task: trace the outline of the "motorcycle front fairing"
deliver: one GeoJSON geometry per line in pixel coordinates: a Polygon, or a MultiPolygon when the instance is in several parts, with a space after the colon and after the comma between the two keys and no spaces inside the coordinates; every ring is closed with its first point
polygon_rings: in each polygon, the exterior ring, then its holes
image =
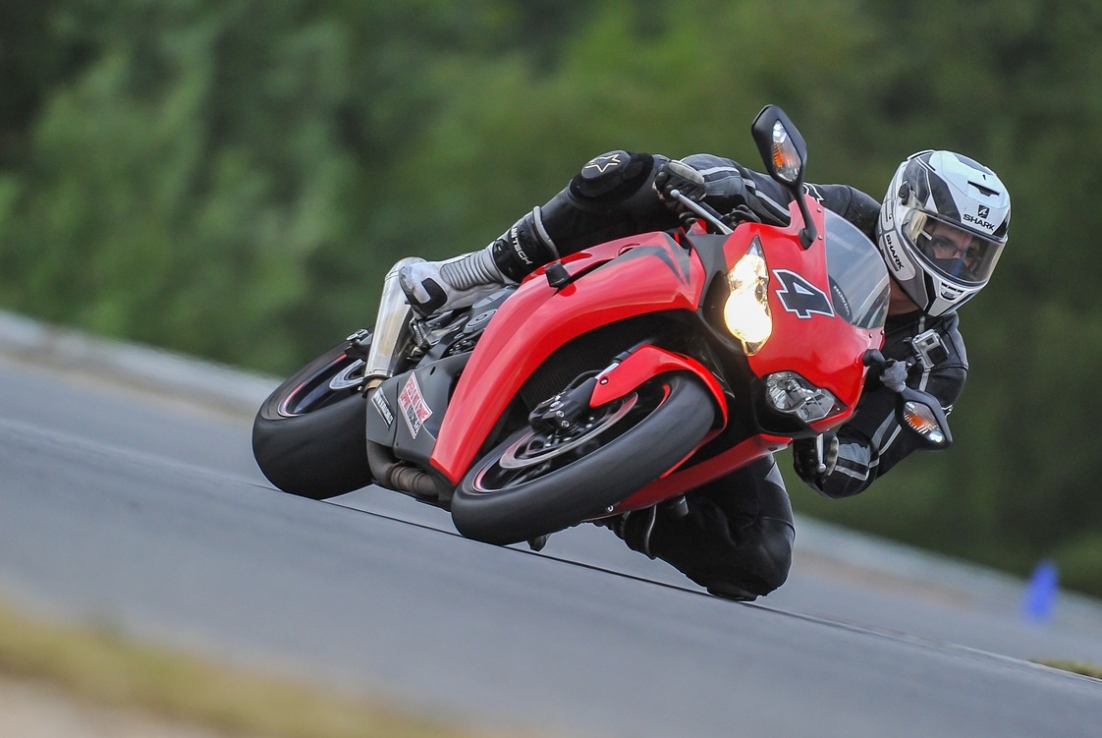
{"type": "Polygon", "coordinates": [[[704,282],[704,269],[697,255],[677,242],[670,233],[656,232],[615,240],[566,257],[559,262],[570,276],[563,287],[552,287],[543,268],[532,274],[502,306],[476,346],[452,397],[429,462],[440,473],[455,485],[462,478],[505,410],[532,373],[560,348],[573,339],[600,327],[649,313],[678,310],[693,312],[699,308],[704,282]]]}
{"type": "Polygon", "coordinates": [[[796,204],[791,205],[793,225],[784,230],[756,223],[743,224],[723,243],[724,261],[732,269],[756,241],[762,248],[769,275],[767,290],[773,333],[756,352],[743,352],[725,328],[717,305],[700,316],[712,335],[723,345],[741,377],[728,376],[738,386],[747,388],[730,412],[736,416],[722,437],[667,475],[645,487],[616,507],[614,514],[644,508],[709,483],[772,452],[785,448],[797,437],[813,435],[843,423],[855,410],[866,380],[865,352],[882,346],[887,294],[887,272],[873,244],[850,223],[810,199],[808,205],[820,236],[807,250],[799,245],[800,221],[796,204]],[[765,396],[767,378],[780,372],[793,372],[840,400],[834,412],[811,424],[773,409],[765,396]],[[850,259],[869,274],[847,277],[839,273],[838,248],[855,251],[850,259]],[[847,295],[840,281],[851,285],[847,295]]]}
{"type": "MultiPolygon", "coordinates": [[[[763,239],[769,276],[769,305],[773,323],[773,337],[747,360],[754,374],[760,381],[779,371],[795,372],[815,386],[830,391],[850,413],[854,409],[863,389],[866,370],[862,359],[866,351],[880,347],[883,337],[883,316],[870,324],[854,320],[840,304],[840,293],[828,262],[829,254],[838,247],[833,241],[852,237],[854,232],[865,243],[867,260],[884,273],[883,290],[887,289],[886,270],[872,243],[851,224],[813,200],[809,204],[816,223],[818,239],[809,249],[795,249],[763,239]]],[[[811,427],[818,431],[826,430],[841,421],[831,415],[811,427]]],[[[728,260],[735,259],[744,248],[733,238],[727,247],[728,260]]],[[[746,228],[742,238],[756,238],[762,225],[746,228]]]]}

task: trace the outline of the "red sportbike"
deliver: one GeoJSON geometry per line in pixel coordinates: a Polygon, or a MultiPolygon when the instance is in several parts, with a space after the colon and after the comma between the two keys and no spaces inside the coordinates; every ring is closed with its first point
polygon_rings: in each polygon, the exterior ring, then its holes
{"type": "MultiPolygon", "coordinates": [[[[414,317],[397,286],[398,263],[388,276],[375,329],[358,332],[287,380],[264,403],[254,423],[254,456],[265,475],[283,491],[320,499],[375,483],[451,511],[456,528],[467,537],[498,544],[543,540],[545,535],[578,523],[663,503],[675,510],[683,495],[801,437],[812,437],[845,422],[855,410],[870,366],[882,366],[881,348],[890,281],[879,252],[865,234],[802,192],[805,143],[784,112],[769,105],[755,119],[752,130],[770,174],[795,194],[788,225],[770,225],[748,213],[725,217],[673,192],[696,217],[684,228],[617,239],[574,254],[539,269],[518,286],[505,288],[467,309],[422,319],[414,317]]],[[[948,430],[935,399],[908,391],[899,415],[930,438],[930,445],[945,444],[948,430]]]]}

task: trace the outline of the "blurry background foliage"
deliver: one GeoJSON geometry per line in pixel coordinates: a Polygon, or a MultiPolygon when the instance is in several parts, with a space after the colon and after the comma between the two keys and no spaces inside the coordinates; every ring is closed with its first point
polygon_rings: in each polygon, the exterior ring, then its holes
{"type": "Polygon", "coordinates": [[[588,157],[615,147],[678,155],[710,150],[758,166],[748,122],[767,101],[785,106],[809,141],[811,181],[850,183],[879,198],[898,161],[916,149],[957,149],[993,166],[1010,186],[1015,205],[1011,244],[990,287],[961,312],[973,370],[953,420],[958,443],[952,452],[911,458],[866,494],[843,503],[819,499],[790,477],[795,506],[802,512],[1025,574],[1042,556],[1056,560],[1068,585],[1102,596],[1102,467],[1097,420],[1101,415],[1102,301],[1097,281],[1102,182],[1102,12],[1094,0],[931,0],[920,5],[878,0],[464,0],[5,0],[0,5],[0,307],[111,336],[146,342],[266,372],[286,373],[359,326],[372,324],[383,272],[403,254],[439,257],[479,248],[560,188],[588,157]]]}

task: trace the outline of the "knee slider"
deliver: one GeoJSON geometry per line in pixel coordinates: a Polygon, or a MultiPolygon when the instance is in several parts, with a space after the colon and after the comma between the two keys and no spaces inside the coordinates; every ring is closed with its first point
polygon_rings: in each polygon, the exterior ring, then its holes
{"type": "Polygon", "coordinates": [[[787,579],[791,567],[794,538],[794,528],[787,521],[770,518],[762,518],[749,530],[742,532],[746,538],[737,548],[718,553],[713,561],[703,565],[694,571],[686,572],[693,580],[709,589],[714,594],[721,594],[725,591],[734,592],[742,590],[757,595],[766,595],[783,585],[787,579]]]}
{"type": "Polygon", "coordinates": [[[626,199],[647,183],[654,168],[654,157],[648,154],[627,152],[622,150],[614,150],[603,154],[589,161],[572,180],[569,187],[571,194],[580,201],[606,204],[618,202],[626,199]]]}

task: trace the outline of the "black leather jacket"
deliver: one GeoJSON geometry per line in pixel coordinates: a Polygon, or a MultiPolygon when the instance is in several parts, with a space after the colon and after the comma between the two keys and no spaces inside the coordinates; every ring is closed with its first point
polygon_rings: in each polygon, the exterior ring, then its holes
{"type": "MultiPolygon", "coordinates": [[[[860,493],[904,458],[919,448],[917,438],[901,428],[895,414],[897,395],[880,384],[878,377],[870,376],[853,417],[836,431],[841,442],[837,467],[819,491],[832,498],[846,497],[860,493]]],[[[886,357],[903,360],[917,357],[911,341],[918,335],[934,335],[940,345],[931,350],[928,364],[917,362],[908,377],[907,385],[933,394],[948,412],[963,390],[968,368],[965,346],[958,330],[958,316],[954,311],[932,319],[920,311],[887,318],[883,352],[886,357]]]]}

